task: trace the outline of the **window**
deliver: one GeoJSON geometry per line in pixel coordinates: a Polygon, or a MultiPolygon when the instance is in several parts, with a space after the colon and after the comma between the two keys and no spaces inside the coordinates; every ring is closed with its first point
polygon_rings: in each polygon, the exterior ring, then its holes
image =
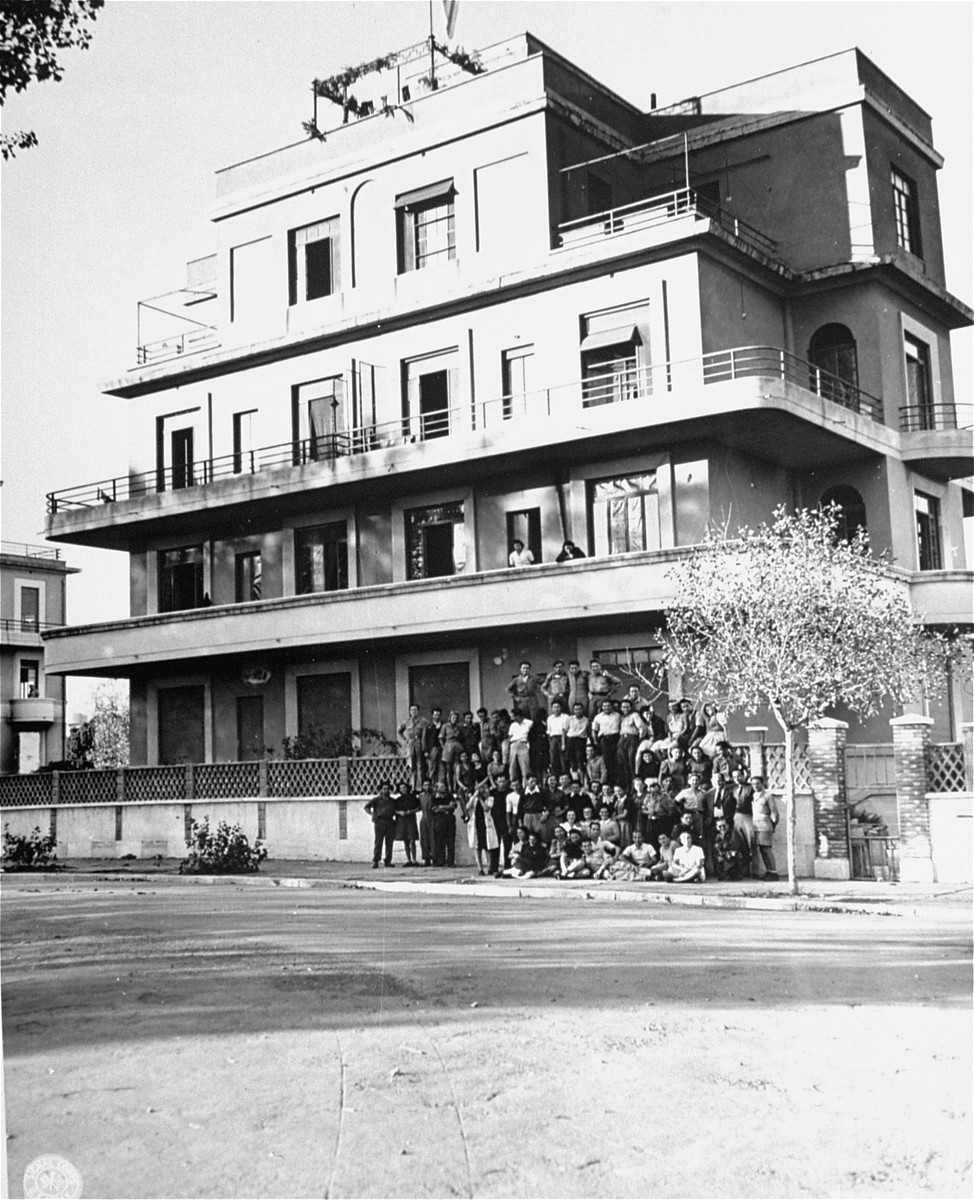
{"type": "Polygon", "coordinates": [[[174,490],[194,486],[194,431],[191,427],[171,431],[171,485],[174,490]]]}
{"type": "Polygon", "coordinates": [[[632,399],[651,392],[651,383],[648,372],[640,372],[640,366],[648,366],[648,302],[638,303],[582,317],[581,362],[583,408],[632,399]]]}
{"type": "Polygon", "coordinates": [[[809,343],[808,360],[815,369],[811,374],[810,388],[823,397],[852,408],[858,407],[858,378],[857,349],[855,339],[847,327],[834,322],[819,328],[813,335],[809,343]]]}
{"type": "Polygon", "coordinates": [[[236,697],[237,733],[237,761],[247,761],[260,760],[265,756],[264,733],[263,697],[259,695],[236,697]]]}
{"type": "Polygon", "coordinates": [[[906,415],[908,429],[931,429],[936,427],[935,410],[930,362],[930,346],[910,334],[904,334],[908,407],[906,415]]]}
{"type": "Polygon", "coordinates": [[[254,448],[254,432],[253,427],[256,410],[249,410],[233,414],[233,472],[237,474],[244,472],[254,473],[255,467],[253,452],[254,448]]]}
{"type": "Polygon", "coordinates": [[[450,711],[465,712],[471,708],[470,667],[468,661],[413,665],[408,666],[408,687],[409,703],[418,705],[422,715],[427,716],[434,706],[442,709],[445,717],[450,711]]]}
{"type": "Polygon", "coordinates": [[[918,257],[922,257],[918,199],[916,183],[908,176],[893,166],[891,173],[897,243],[899,247],[918,257]]]}
{"type": "Polygon", "coordinates": [[[325,461],[347,451],[346,416],[344,397],[344,381],[341,375],[298,385],[292,389],[295,433],[299,446],[296,451],[296,462],[325,461]]]}
{"type": "Polygon", "coordinates": [[[837,509],[837,523],[836,534],[841,541],[849,542],[859,530],[866,531],[866,510],[862,496],[856,489],[845,485],[838,485],[825,490],[820,499],[820,507],[825,509],[834,504],[837,509]]]}
{"type": "Polygon", "coordinates": [[[203,546],[191,546],[163,551],[158,554],[158,612],[170,612],[199,607],[203,601],[203,546]]]}
{"type": "Polygon", "coordinates": [[[395,207],[397,214],[398,272],[402,273],[422,269],[437,262],[450,260],[456,258],[454,216],[454,199],[455,191],[452,179],[398,196],[395,207]]]}
{"type": "Polygon", "coordinates": [[[339,290],[339,217],[335,217],[288,232],[289,305],[293,305],[333,294],[339,290]]]}
{"type": "Polygon", "coordinates": [[[40,620],[40,587],[20,586],[20,630],[29,632],[39,630],[40,620]]]}
{"type": "Polygon", "coordinates": [[[515,539],[520,540],[531,553],[536,564],[542,562],[541,521],[541,511],[539,507],[526,510],[509,512],[506,516],[507,532],[507,545],[509,549],[515,539]]]}
{"type": "Polygon", "coordinates": [[[305,594],[343,590],[349,587],[347,524],[344,520],[317,526],[295,530],[296,590],[298,594],[305,594]]]}
{"type": "Polygon", "coordinates": [[[22,699],[39,697],[40,665],[38,660],[21,659],[19,670],[19,694],[22,699]]]}
{"type": "Polygon", "coordinates": [[[656,471],[641,475],[595,481],[589,485],[589,495],[593,553],[598,556],[620,554],[632,551],[660,549],[660,523],[656,471]]]}
{"type": "Polygon", "coordinates": [[[407,579],[414,580],[448,576],[460,573],[464,570],[466,557],[466,541],[463,500],[459,500],[433,506],[409,510],[404,513],[407,557],[407,579]]]}
{"type": "Polygon", "coordinates": [[[159,688],[157,695],[158,742],[158,761],[160,765],[184,763],[202,763],[205,759],[205,690],[203,685],[159,688]]]}
{"type": "Polygon", "coordinates": [[[502,351],[502,417],[506,420],[517,414],[525,413],[529,394],[533,389],[534,346],[530,345],[502,351]]]}
{"type": "Polygon", "coordinates": [[[943,562],[940,519],[940,500],[919,491],[915,491],[915,504],[919,571],[942,570],[943,562]]]}
{"type": "Polygon", "coordinates": [[[249,551],[235,555],[235,602],[240,603],[261,600],[261,555],[259,551],[249,551]]]}
{"type": "Polygon", "coordinates": [[[451,431],[451,411],[457,409],[459,397],[458,355],[455,349],[403,362],[403,410],[406,421],[404,431],[412,440],[424,440],[448,436],[451,431]]]}
{"type": "Polygon", "coordinates": [[[346,740],[342,737],[353,729],[352,702],[352,672],[329,672],[297,677],[297,699],[298,731],[300,736],[313,739],[318,755],[329,758],[335,751],[346,752],[343,746],[326,743],[346,740]]]}

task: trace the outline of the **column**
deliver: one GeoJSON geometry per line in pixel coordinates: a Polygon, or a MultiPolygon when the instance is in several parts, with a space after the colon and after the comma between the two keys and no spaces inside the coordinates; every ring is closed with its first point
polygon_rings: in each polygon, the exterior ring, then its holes
{"type": "Polygon", "coordinates": [[[751,776],[764,778],[767,783],[765,767],[764,745],[768,728],[760,726],[753,727],[749,726],[746,729],[748,744],[748,755],[749,771],[751,776]]]}
{"type": "Polygon", "coordinates": [[[965,787],[967,791],[974,792],[974,723],[961,723],[961,739],[963,747],[965,771],[965,787]]]}
{"type": "Polygon", "coordinates": [[[930,833],[930,815],[927,794],[927,753],[933,719],[915,714],[907,714],[890,720],[893,738],[897,804],[900,834],[899,857],[900,880],[904,882],[935,882],[930,833]]]}
{"type": "Polygon", "coordinates": [[[816,845],[816,855],[813,866],[813,876],[818,879],[847,880],[851,878],[845,752],[848,723],[830,718],[823,718],[810,724],[808,730],[808,756],[816,845]]]}

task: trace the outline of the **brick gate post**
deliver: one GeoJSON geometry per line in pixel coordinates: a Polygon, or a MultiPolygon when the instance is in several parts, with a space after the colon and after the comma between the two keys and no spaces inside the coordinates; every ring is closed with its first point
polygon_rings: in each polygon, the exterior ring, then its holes
{"type": "Polygon", "coordinates": [[[933,720],[917,714],[907,714],[890,720],[893,738],[897,804],[900,835],[899,862],[900,879],[904,882],[934,882],[934,871],[930,833],[930,815],[927,794],[927,753],[933,720]]]}
{"type": "Polygon", "coordinates": [[[816,855],[813,866],[813,877],[820,879],[847,880],[851,878],[845,750],[848,723],[830,718],[823,718],[809,724],[807,749],[816,843],[816,855]]]}

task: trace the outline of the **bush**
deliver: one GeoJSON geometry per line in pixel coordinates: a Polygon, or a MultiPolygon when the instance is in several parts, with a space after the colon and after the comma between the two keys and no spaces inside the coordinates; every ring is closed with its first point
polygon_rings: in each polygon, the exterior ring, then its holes
{"type": "Polygon", "coordinates": [[[3,839],[3,869],[24,870],[34,870],[55,869],[57,865],[56,838],[52,833],[42,837],[39,827],[35,827],[29,835],[15,835],[8,832],[9,826],[5,824],[3,839]]]}
{"type": "Polygon", "coordinates": [[[180,866],[180,873],[209,874],[240,874],[258,872],[260,863],[267,857],[267,851],[261,839],[257,839],[252,847],[238,823],[231,827],[224,821],[218,823],[215,832],[210,829],[208,817],[194,823],[187,844],[188,854],[180,866]]]}

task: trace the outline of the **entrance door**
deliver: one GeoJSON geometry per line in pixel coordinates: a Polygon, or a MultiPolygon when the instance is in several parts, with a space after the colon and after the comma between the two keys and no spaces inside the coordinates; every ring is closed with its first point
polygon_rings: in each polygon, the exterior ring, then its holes
{"type": "Polygon", "coordinates": [[[316,744],[316,756],[331,757],[343,752],[337,743],[352,727],[351,672],[336,672],[297,677],[297,701],[299,734],[306,738],[311,736],[316,744]]]}
{"type": "Polygon", "coordinates": [[[204,710],[204,686],[199,685],[168,688],[160,688],[157,694],[158,712],[158,756],[160,764],[201,763],[205,761],[204,710]]]}
{"type": "Polygon", "coordinates": [[[422,714],[426,716],[434,706],[441,707],[445,716],[452,710],[462,713],[470,709],[470,667],[468,662],[415,665],[409,667],[409,703],[418,705],[422,714]]]}
{"type": "Polygon", "coordinates": [[[420,376],[419,380],[421,436],[424,440],[437,437],[447,436],[449,432],[449,374],[445,369],[420,376]]]}
{"type": "Polygon", "coordinates": [[[449,436],[459,402],[459,374],[456,349],[403,363],[403,382],[404,386],[403,413],[405,420],[404,435],[414,440],[449,436]]]}
{"type": "Polygon", "coordinates": [[[192,486],[194,481],[194,462],[193,431],[192,427],[172,431],[171,439],[172,486],[174,490],[192,486]]]}
{"type": "Polygon", "coordinates": [[[425,571],[425,578],[454,575],[456,571],[454,556],[454,532],[455,526],[451,523],[440,523],[426,526],[423,530],[425,571]]]}
{"type": "Polygon", "coordinates": [[[237,714],[237,761],[249,761],[261,759],[264,755],[264,736],[263,697],[259,695],[238,697],[236,702],[237,714]]]}

